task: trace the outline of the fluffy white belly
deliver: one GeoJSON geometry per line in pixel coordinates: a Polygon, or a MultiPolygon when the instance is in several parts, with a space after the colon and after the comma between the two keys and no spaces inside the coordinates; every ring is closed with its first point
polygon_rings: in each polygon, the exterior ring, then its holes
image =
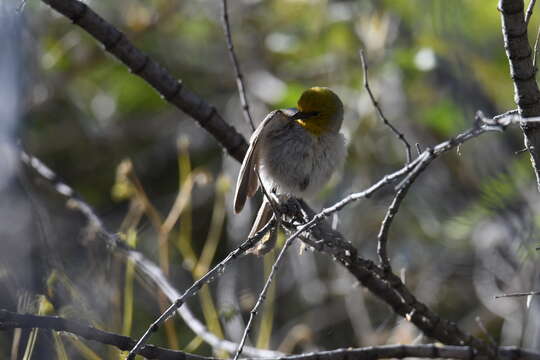
{"type": "Polygon", "coordinates": [[[287,193],[301,197],[309,197],[321,189],[330,178],[335,169],[340,166],[345,156],[344,137],[339,133],[331,133],[319,136],[313,135],[304,129],[294,121],[280,119],[271,124],[267,130],[267,136],[264,136],[264,144],[260,147],[259,164],[263,181],[267,190],[275,189],[279,193],[287,193]]]}

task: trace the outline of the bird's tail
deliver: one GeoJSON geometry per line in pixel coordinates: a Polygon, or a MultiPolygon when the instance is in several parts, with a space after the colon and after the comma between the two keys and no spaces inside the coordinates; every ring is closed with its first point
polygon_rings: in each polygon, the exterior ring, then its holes
{"type": "MultiPolygon", "coordinates": [[[[256,218],[252,226],[249,237],[255,236],[254,235],[268,224],[274,218],[274,214],[273,209],[268,199],[264,196],[263,202],[260,207],[257,214],[256,218]]],[[[248,252],[258,256],[263,256],[274,248],[276,243],[277,237],[277,232],[279,228],[279,219],[278,223],[267,232],[256,246],[248,251],[248,252]]]]}

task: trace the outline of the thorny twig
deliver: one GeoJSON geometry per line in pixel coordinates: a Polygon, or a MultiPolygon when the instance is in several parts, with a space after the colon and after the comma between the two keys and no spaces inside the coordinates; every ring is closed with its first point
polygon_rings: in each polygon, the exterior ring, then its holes
{"type": "Polygon", "coordinates": [[[245,119],[251,127],[252,131],[256,130],[255,129],[254,123],[250,112],[249,105],[246,94],[246,90],[244,82],[244,78],[237,58],[235,52],[231,34],[228,13],[228,4],[227,0],[222,0],[222,16],[223,26],[225,34],[228,50],[231,61],[232,61],[236,76],[236,82],[243,111],[245,119]]]}
{"type": "Polygon", "coordinates": [[[379,117],[383,122],[387,126],[388,126],[398,139],[403,143],[406,148],[407,159],[407,163],[410,163],[412,158],[411,151],[411,147],[409,143],[406,139],[404,135],[386,118],[373,94],[369,85],[368,74],[368,66],[365,57],[363,48],[359,52],[360,58],[362,63],[364,79],[364,86],[376,110],[379,117]]]}

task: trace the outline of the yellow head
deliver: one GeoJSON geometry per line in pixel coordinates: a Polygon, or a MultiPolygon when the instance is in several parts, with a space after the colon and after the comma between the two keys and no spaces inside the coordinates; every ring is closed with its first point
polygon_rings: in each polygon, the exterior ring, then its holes
{"type": "Polygon", "coordinates": [[[341,126],[343,118],[343,104],[337,95],[329,89],[325,87],[313,87],[303,92],[297,104],[299,112],[292,117],[296,122],[314,135],[319,136],[329,132],[338,132],[341,126]]]}

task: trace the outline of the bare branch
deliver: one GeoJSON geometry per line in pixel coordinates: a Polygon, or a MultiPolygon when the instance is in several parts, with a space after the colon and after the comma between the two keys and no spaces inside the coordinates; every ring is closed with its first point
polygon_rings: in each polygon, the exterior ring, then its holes
{"type": "Polygon", "coordinates": [[[530,0],[525,16],[525,24],[528,25],[530,21],[531,17],[533,13],[534,8],[536,1],[537,0],[530,0]]]}
{"type": "MultiPolygon", "coordinates": [[[[355,349],[342,349],[283,357],[282,359],[293,360],[338,360],[357,359],[361,360],[378,359],[403,358],[411,357],[426,358],[446,358],[467,360],[472,359],[488,359],[488,357],[477,353],[474,348],[466,346],[440,346],[437,344],[428,344],[426,345],[391,345],[377,346],[355,349]]],[[[540,353],[521,349],[516,347],[499,347],[497,353],[497,358],[511,360],[515,356],[516,359],[529,360],[538,360],[540,353]]]]}
{"type": "MultiPolygon", "coordinates": [[[[464,360],[469,360],[473,357],[478,360],[488,360],[485,355],[477,354],[473,348],[466,346],[448,346],[437,344],[427,344],[423,345],[392,345],[374,346],[363,348],[351,348],[300,354],[296,355],[267,357],[267,360],[342,360],[352,359],[365,360],[414,357],[419,358],[446,358],[464,360]]],[[[101,330],[85,324],[59,317],[16,313],[5,310],[0,310],[0,329],[15,329],[20,328],[29,329],[38,328],[66,332],[100,343],[114,346],[121,350],[128,350],[135,341],[128,337],[101,330]]],[[[175,359],[192,360],[218,360],[217,358],[195,355],[180,351],[168,349],[152,345],[146,345],[141,351],[141,355],[149,359],[171,360],[175,359]]],[[[540,360],[540,353],[519,348],[507,346],[498,348],[498,358],[505,360],[540,360]]]]}
{"type": "MultiPolygon", "coordinates": [[[[536,82],[536,68],[533,66],[532,53],[528,40],[527,27],[526,20],[524,16],[524,0],[499,0],[498,8],[501,13],[501,18],[504,43],[510,67],[510,72],[514,85],[514,97],[518,107],[519,113],[523,118],[527,118],[540,116],[540,91],[536,82]]],[[[536,176],[538,190],[540,191],[540,124],[522,124],[522,129],[525,136],[525,146],[529,151],[533,168],[536,176]]],[[[533,2],[532,0],[530,4],[531,14],[533,2]]]]}
{"type": "Polygon", "coordinates": [[[244,331],[238,348],[235,353],[233,360],[238,360],[238,359],[242,352],[249,333],[251,329],[253,321],[257,313],[259,308],[262,304],[266,298],[266,294],[269,288],[276,273],[280,263],[286,251],[290,246],[296,237],[289,237],[282,248],[279,253],[272,266],[270,273],[258,298],[257,301],[251,310],[249,319],[244,331]]]}
{"type": "Polygon", "coordinates": [[[228,13],[228,0],[222,0],[222,16],[223,26],[227,43],[228,50],[231,61],[232,61],[236,76],[236,82],[243,111],[246,122],[251,126],[252,131],[256,130],[255,129],[254,123],[250,112],[249,105],[246,94],[246,90],[245,85],[243,80],[244,78],[237,58],[235,52],[231,34],[228,13]]]}
{"type": "Polygon", "coordinates": [[[382,266],[385,270],[391,271],[391,266],[390,261],[388,257],[387,250],[387,245],[388,233],[393,220],[393,219],[399,210],[400,205],[406,194],[409,188],[407,187],[399,190],[396,194],[393,200],[386,213],[385,217],[382,222],[381,227],[379,231],[378,238],[377,255],[378,253],[379,260],[382,266]]]}
{"type": "Polygon", "coordinates": [[[104,46],[105,50],[114,56],[128,67],[132,73],[140,77],[155,89],[166,100],[190,116],[216,139],[220,142],[230,155],[241,162],[247,149],[247,143],[241,135],[221,117],[214,106],[210,104],[187,88],[183,83],[172,76],[168,71],[146,54],[134,46],[123,33],[107,22],[87,5],[79,0],[41,0],[85,30],[104,46]]]}
{"type": "Polygon", "coordinates": [[[216,265],[203,276],[196,281],[180,296],[171,304],[169,308],[158,317],[149,327],[131,350],[127,358],[128,360],[133,359],[140,351],[153,333],[157,331],[161,325],[179,309],[180,309],[187,299],[195,294],[206,284],[210,283],[223,273],[227,265],[233,260],[239,257],[256,244],[266,233],[269,229],[275,225],[273,222],[269,222],[265,227],[251,238],[249,238],[237,248],[231,252],[220,262],[216,265]]]}
{"type": "Polygon", "coordinates": [[[538,45],[540,37],[540,26],[539,26],[535,40],[534,46],[533,61],[533,68],[537,70],[537,62],[538,50],[538,45]]]}
{"type": "Polygon", "coordinates": [[[395,135],[404,145],[406,149],[407,161],[408,163],[411,162],[412,157],[411,152],[411,147],[409,143],[406,139],[404,135],[386,118],[374,96],[369,85],[368,74],[368,66],[365,57],[363,48],[359,52],[360,58],[362,63],[364,80],[364,86],[369,95],[372,103],[376,110],[379,117],[383,122],[387,126],[388,126],[395,135]]]}
{"type": "MultiPolygon", "coordinates": [[[[114,346],[121,350],[126,351],[132,348],[135,343],[135,341],[129,337],[116,334],[98,329],[89,325],[59,317],[53,316],[41,316],[29,314],[21,314],[15,313],[5,310],[0,310],[0,329],[29,328],[39,328],[72,333],[83,338],[105,344],[114,346]]],[[[170,360],[174,359],[195,360],[210,360],[211,358],[168,349],[152,345],[147,345],[141,350],[140,354],[149,359],[165,359],[170,360]]]]}
{"type": "Polygon", "coordinates": [[[524,292],[512,293],[497,295],[496,294],[495,299],[510,297],[520,297],[531,296],[540,295],[540,291],[533,291],[531,292],[524,292]]]}

